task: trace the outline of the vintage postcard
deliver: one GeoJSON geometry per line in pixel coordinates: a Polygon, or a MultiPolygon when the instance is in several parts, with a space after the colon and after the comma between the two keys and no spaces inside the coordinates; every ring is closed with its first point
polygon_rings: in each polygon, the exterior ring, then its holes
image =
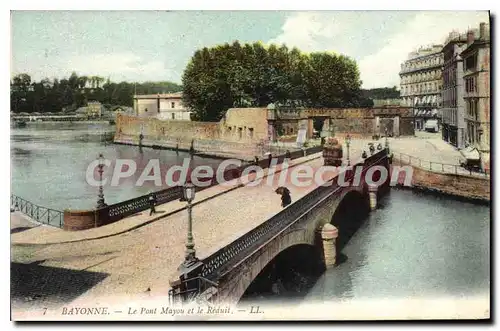
{"type": "Polygon", "coordinates": [[[11,11],[10,131],[11,175],[10,215],[11,267],[11,319],[17,321],[160,321],[367,320],[490,319],[491,190],[490,135],[490,12],[482,11],[24,11],[11,11]]]}

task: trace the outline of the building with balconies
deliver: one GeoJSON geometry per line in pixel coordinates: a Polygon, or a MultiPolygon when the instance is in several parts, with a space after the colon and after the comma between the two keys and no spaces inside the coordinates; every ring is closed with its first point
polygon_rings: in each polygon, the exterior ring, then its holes
{"type": "Polygon", "coordinates": [[[463,60],[463,80],[464,92],[463,96],[465,109],[464,116],[466,132],[466,145],[475,147],[479,152],[483,169],[489,170],[490,138],[490,33],[489,26],[485,23],[481,23],[479,29],[479,35],[477,35],[477,30],[468,32],[466,48],[460,54],[463,60]]]}
{"type": "Polygon", "coordinates": [[[442,75],[443,80],[442,101],[443,99],[442,120],[442,133],[443,139],[460,149],[465,148],[466,138],[465,109],[463,77],[463,60],[460,54],[467,48],[467,42],[468,38],[474,39],[474,31],[471,30],[466,33],[460,33],[456,31],[450,32],[443,48],[444,63],[442,75]]]}
{"type": "Polygon", "coordinates": [[[442,83],[441,74],[441,70],[443,63],[442,45],[432,45],[427,47],[423,47],[409,54],[408,59],[401,65],[400,78],[400,84],[401,104],[413,108],[415,129],[424,130],[425,122],[429,119],[436,119],[440,120],[441,96],[442,83]]]}

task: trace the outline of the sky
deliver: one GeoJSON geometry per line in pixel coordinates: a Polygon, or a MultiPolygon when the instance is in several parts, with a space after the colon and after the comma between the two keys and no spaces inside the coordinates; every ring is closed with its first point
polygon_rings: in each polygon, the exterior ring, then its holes
{"type": "Polygon", "coordinates": [[[469,28],[478,28],[480,22],[489,22],[488,11],[329,11],[209,11],[205,12],[193,11],[12,11],[11,16],[11,74],[28,73],[35,80],[67,77],[74,71],[80,75],[98,75],[116,81],[172,81],[180,84],[183,71],[190,58],[197,49],[237,40],[243,42],[283,43],[290,47],[295,46],[305,52],[322,51],[332,51],[346,55],[357,61],[360,72],[363,88],[387,87],[398,86],[400,66],[410,52],[421,46],[444,42],[449,32],[453,30],[464,32],[469,28]]]}

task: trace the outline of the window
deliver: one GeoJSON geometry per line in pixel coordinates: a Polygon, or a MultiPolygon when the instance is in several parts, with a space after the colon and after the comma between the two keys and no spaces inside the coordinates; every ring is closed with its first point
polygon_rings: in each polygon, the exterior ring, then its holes
{"type": "Polygon", "coordinates": [[[175,102],[171,102],[171,108],[175,108],[175,102]]]}
{"type": "Polygon", "coordinates": [[[175,119],[175,113],[172,113],[171,115],[172,119],[175,119]]]}
{"type": "Polygon", "coordinates": [[[476,79],[476,77],[469,77],[467,78],[465,83],[466,87],[466,92],[470,93],[471,92],[477,92],[476,79]]]}
{"type": "Polygon", "coordinates": [[[290,128],[290,133],[293,134],[293,130],[294,132],[293,128],[290,128]]]}
{"type": "Polygon", "coordinates": [[[242,129],[240,126],[238,129],[238,136],[240,140],[242,137],[242,129]]]}
{"type": "Polygon", "coordinates": [[[249,137],[252,138],[253,138],[254,130],[253,128],[249,128],[249,137]]]}
{"type": "Polygon", "coordinates": [[[477,54],[474,54],[474,55],[467,57],[464,62],[464,68],[466,72],[468,70],[475,71],[477,67],[477,54]]]}

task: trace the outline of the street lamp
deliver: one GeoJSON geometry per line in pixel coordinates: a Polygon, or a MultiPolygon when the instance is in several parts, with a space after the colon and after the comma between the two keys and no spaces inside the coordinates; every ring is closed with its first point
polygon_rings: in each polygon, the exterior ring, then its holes
{"type": "Polygon", "coordinates": [[[195,255],[194,242],[192,232],[192,207],[191,203],[195,197],[195,186],[191,183],[186,183],[183,187],[183,194],[184,200],[186,200],[188,204],[188,230],[187,235],[186,250],[185,259],[183,263],[183,267],[187,268],[193,265],[197,260],[195,255]]]}
{"type": "Polygon", "coordinates": [[[104,167],[103,160],[103,155],[101,152],[98,159],[99,161],[98,167],[99,179],[99,190],[97,203],[97,207],[98,209],[106,207],[107,205],[105,202],[103,191],[102,181],[103,167],[104,167]]]}
{"type": "Polygon", "coordinates": [[[347,156],[346,154],[347,160],[347,165],[350,166],[350,157],[349,150],[350,146],[351,138],[349,134],[348,133],[345,139],[346,146],[347,150],[347,156]]]}

